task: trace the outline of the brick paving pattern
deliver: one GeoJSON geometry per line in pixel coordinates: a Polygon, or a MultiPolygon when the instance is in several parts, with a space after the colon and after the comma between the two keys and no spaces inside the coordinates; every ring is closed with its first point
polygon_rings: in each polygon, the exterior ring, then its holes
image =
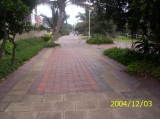
{"type": "Polygon", "coordinates": [[[68,48],[56,48],[56,50],[51,53],[46,62],[42,68],[36,79],[33,83],[27,94],[36,94],[57,93],[68,93],[87,92],[91,92],[110,91],[114,91],[107,83],[96,71],[97,68],[101,68],[102,66],[88,56],[83,54],[75,48],[70,48],[66,47],[68,48]]]}

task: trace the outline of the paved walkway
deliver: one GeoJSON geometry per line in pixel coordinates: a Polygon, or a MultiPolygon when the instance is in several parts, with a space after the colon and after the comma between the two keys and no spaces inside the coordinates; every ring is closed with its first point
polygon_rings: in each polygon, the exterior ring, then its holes
{"type": "Polygon", "coordinates": [[[112,45],[87,45],[80,37],[71,35],[69,36],[64,36],[57,41],[61,46],[60,47],[43,49],[40,53],[27,62],[19,69],[9,76],[4,82],[0,84],[0,119],[160,119],[160,92],[159,83],[151,81],[142,82],[124,72],[125,66],[122,65],[107,57],[101,54],[104,49],[116,46],[116,44],[112,45]]]}

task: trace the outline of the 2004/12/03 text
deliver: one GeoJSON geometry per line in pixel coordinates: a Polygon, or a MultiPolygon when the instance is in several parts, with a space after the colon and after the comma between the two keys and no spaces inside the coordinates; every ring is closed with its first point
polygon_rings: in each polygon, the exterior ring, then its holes
{"type": "Polygon", "coordinates": [[[120,100],[112,100],[111,103],[111,107],[152,107],[153,104],[151,100],[130,100],[126,101],[122,100],[124,101],[120,100]]]}

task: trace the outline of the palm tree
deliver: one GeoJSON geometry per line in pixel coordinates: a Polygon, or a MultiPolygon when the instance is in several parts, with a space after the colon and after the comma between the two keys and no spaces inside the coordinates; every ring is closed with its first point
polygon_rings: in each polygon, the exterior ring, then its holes
{"type": "Polygon", "coordinates": [[[76,18],[80,18],[78,19],[84,21],[86,20],[86,17],[84,13],[81,13],[79,11],[77,16],[76,14],[76,18]]]}
{"type": "Polygon", "coordinates": [[[42,14],[41,16],[43,17],[43,21],[44,19],[47,23],[52,29],[52,33],[54,33],[57,25],[58,17],[58,11],[52,4],[51,7],[50,7],[52,11],[52,18],[47,17],[47,16],[42,14]]]}
{"type": "Polygon", "coordinates": [[[89,3],[90,0],[56,0],[52,1],[48,0],[40,0],[41,3],[46,3],[54,5],[59,9],[59,13],[58,18],[56,30],[54,35],[53,38],[52,42],[54,42],[57,37],[61,26],[63,15],[64,13],[65,15],[65,9],[68,4],[72,4],[82,7],[89,7],[89,5],[83,2],[87,2],[88,1],[89,3]]]}
{"type": "Polygon", "coordinates": [[[75,28],[75,30],[77,30],[81,33],[85,34],[89,29],[88,30],[89,18],[89,10],[87,9],[85,9],[85,13],[81,13],[79,12],[76,16],[76,18],[79,18],[79,20],[83,21],[78,23],[77,24],[75,28]]]}

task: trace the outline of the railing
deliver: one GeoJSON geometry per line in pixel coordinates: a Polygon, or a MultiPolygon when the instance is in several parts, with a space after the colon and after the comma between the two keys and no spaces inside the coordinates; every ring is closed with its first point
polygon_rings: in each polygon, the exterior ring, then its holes
{"type": "MultiPolygon", "coordinates": [[[[131,39],[132,35],[128,33],[117,32],[115,35],[119,36],[123,36],[130,37],[131,39]]],[[[137,34],[133,34],[133,38],[136,39],[141,39],[142,35],[137,34]]]]}

